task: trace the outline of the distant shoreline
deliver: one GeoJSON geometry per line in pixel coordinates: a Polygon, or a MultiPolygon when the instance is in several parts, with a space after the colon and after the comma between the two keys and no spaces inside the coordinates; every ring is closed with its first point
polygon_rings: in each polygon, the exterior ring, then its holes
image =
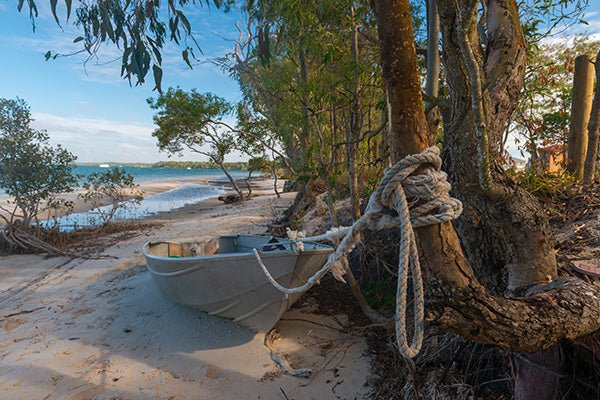
{"type": "MultiPolygon", "coordinates": [[[[221,170],[220,166],[212,162],[196,161],[160,161],[152,163],[117,162],[113,161],[105,161],[101,162],[74,162],[72,165],[76,166],[95,167],[103,166],[103,168],[114,167],[126,167],[149,168],[195,169],[198,170],[221,170]]],[[[248,171],[248,163],[241,161],[239,162],[225,162],[224,165],[228,171],[233,170],[237,170],[248,171]]]]}
{"type": "MultiPolygon", "coordinates": [[[[197,169],[155,168],[144,168],[128,166],[123,166],[126,172],[132,175],[136,184],[146,186],[152,183],[169,182],[186,182],[193,183],[213,181],[219,182],[226,181],[226,177],[222,170],[218,169],[197,169]]],[[[109,170],[108,168],[99,167],[98,165],[75,165],[73,168],[73,174],[79,176],[84,177],[94,173],[103,173],[109,170]]],[[[248,172],[243,170],[230,170],[228,171],[236,180],[247,178],[248,172]]],[[[0,187],[0,199],[6,199],[8,196],[0,187]]],[[[74,189],[79,192],[81,186],[81,181],[74,189]]],[[[258,177],[261,173],[255,172],[254,177],[258,177]]]]}

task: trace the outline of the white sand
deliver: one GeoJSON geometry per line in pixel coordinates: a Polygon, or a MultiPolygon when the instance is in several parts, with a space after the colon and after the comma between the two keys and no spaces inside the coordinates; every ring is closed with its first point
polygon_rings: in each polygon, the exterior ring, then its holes
{"type": "Polygon", "coordinates": [[[331,318],[311,314],[308,306],[287,312],[277,327],[283,337],[274,344],[297,367],[313,368],[316,372],[310,379],[294,378],[280,374],[262,343],[262,336],[229,322],[177,305],[161,295],[143,264],[138,251],[147,240],[205,238],[224,233],[264,233],[264,225],[272,219],[274,210],[290,204],[294,194],[286,194],[278,202],[265,189],[260,197],[236,206],[224,206],[213,200],[160,216],[166,223],[162,228],[127,240],[105,251],[119,259],[86,260],[45,259],[39,256],[15,256],[0,258],[0,399],[287,399],[361,399],[367,397],[368,389],[364,385],[369,373],[369,358],[363,355],[366,348],[362,338],[341,334],[338,330],[321,326],[337,327],[331,318]]]}

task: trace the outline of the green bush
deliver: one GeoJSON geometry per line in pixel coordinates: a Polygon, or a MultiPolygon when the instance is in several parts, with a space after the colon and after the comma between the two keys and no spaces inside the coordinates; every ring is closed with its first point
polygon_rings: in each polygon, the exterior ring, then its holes
{"type": "Polygon", "coordinates": [[[106,224],[112,221],[118,211],[127,209],[139,205],[143,197],[143,192],[136,189],[140,186],[136,184],[132,175],[128,173],[122,168],[115,167],[101,173],[93,173],[87,176],[82,186],[85,191],[78,196],[86,203],[90,203],[95,212],[97,212],[100,224],[106,224]]]}

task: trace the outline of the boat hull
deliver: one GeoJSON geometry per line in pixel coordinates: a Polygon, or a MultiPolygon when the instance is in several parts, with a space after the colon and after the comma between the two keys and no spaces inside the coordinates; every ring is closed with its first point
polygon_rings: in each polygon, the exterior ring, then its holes
{"type": "Polygon", "coordinates": [[[168,297],[181,304],[199,309],[220,317],[226,318],[259,331],[266,331],[272,328],[287,309],[298,300],[301,294],[287,295],[275,289],[265,277],[250,249],[257,248],[263,262],[277,282],[286,287],[295,287],[301,285],[324,264],[334,249],[328,246],[307,243],[303,251],[296,252],[291,249],[291,244],[280,238],[279,243],[269,244],[274,238],[255,235],[228,235],[220,238],[216,241],[183,245],[185,249],[178,251],[182,256],[168,255],[172,247],[182,245],[169,243],[149,243],[144,246],[143,253],[147,261],[147,267],[161,291],[168,297]]]}

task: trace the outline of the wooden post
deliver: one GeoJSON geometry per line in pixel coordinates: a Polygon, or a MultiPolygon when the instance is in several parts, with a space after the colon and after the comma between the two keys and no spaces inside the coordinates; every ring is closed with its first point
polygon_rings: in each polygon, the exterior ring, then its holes
{"type": "MultiPolygon", "coordinates": [[[[596,86],[590,119],[588,127],[588,144],[587,153],[584,165],[584,176],[583,183],[587,185],[593,184],[598,164],[599,139],[600,133],[600,64],[595,63],[596,86]]],[[[595,58],[597,63],[600,58],[600,50],[595,58]]]]}
{"type": "Polygon", "coordinates": [[[571,122],[568,141],[568,159],[567,170],[575,175],[578,179],[582,179],[584,170],[584,162],[587,150],[588,134],[588,126],[591,110],[593,98],[594,76],[594,71],[593,56],[587,54],[578,56],[575,60],[575,71],[573,83],[573,96],[571,114],[571,122]]]}

